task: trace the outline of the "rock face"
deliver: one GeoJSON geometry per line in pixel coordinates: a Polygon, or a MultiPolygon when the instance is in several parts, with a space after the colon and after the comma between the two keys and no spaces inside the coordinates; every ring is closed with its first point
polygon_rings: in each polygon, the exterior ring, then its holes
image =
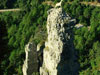
{"type": "Polygon", "coordinates": [[[73,34],[72,32],[73,26],[75,22],[75,20],[70,17],[64,12],[62,8],[53,8],[48,11],[47,26],[47,32],[48,36],[46,41],[45,42],[45,47],[43,51],[43,63],[41,68],[40,66],[40,75],[75,75],[79,74],[77,73],[78,67],[77,69],[78,65],[76,60],[75,53],[73,43],[73,34]]]}
{"type": "Polygon", "coordinates": [[[53,8],[48,11],[47,26],[47,32],[48,36],[46,41],[43,42],[38,44],[36,48],[36,45],[33,43],[28,43],[25,48],[26,56],[26,58],[24,62],[23,69],[23,75],[38,75],[37,73],[37,72],[41,73],[39,75],[78,75],[78,68],[79,66],[77,62],[76,54],[73,43],[73,38],[74,38],[72,30],[75,24],[75,19],[71,19],[71,17],[65,13],[63,9],[60,7],[58,8],[53,8]]]}
{"type": "Polygon", "coordinates": [[[31,75],[35,73],[38,73],[38,68],[39,64],[37,50],[36,49],[36,45],[33,43],[28,43],[25,48],[26,57],[24,62],[23,69],[23,75],[31,75]]]}

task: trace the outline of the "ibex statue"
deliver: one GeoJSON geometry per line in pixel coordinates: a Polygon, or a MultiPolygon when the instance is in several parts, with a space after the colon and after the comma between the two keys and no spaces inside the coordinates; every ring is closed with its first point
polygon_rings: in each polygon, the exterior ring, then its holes
{"type": "Polygon", "coordinates": [[[60,2],[55,5],[55,7],[61,7],[63,0],[60,1],[60,2]]]}

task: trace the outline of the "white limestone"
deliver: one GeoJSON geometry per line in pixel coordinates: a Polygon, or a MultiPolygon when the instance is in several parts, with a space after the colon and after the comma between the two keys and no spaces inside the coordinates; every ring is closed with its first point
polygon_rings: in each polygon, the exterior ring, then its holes
{"type": "Polygon", "coordinates": [[[64,13],[62,8],[61,7],[59,8],[53,8],[48,11],[47,26],[47,35],[48,33],[47,41],[45,43],[45,49],[43,51],[43,64],[41,68],[40,69],[40,75],[58,75],[58,69],[57,71],[58,64],[59,64],[61,60],[61,56],[64,46],[64,44],[67,43],[62,40],[66,40],[71,38],[70,37],[66,32],[67,29],[66,29],[64,25],[66,24],[67,27],[67,24],[71,22],[75,22],[75,20],[71,20],[71,16],[70,18],[66,13],[64,13]]]}

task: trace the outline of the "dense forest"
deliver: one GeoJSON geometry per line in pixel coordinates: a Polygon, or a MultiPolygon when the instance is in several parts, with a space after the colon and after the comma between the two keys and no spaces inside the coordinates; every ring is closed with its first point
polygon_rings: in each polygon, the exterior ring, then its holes
{"type": "MultiPolygon", "coordinates": [[[[12,74],[22,75],[22,66],[25,56],[25,54],[24,49],[26,44],[30,41],[34,41],[36,45],[47,37],[46,32],[47,10],[53,7],[51,6],[42,2],[47,1],[51,1],[49,0],[4,0],[0,0],[0,9],[15,8],[20,8],[21,10],[22,11],[12,12],[6,12],[0,13],[0,54],[0,75],[14,75],[12,74]]],[[[78,56],[77,54],[79,65],[80,63],[79,75],[100,75],[100,7],[93,6],[89,5],[82,4],[79,2],[84,1],[91,2],[95,1],[99,2],[99,0],[64,0],[64,2],[63,7],[66,12],[67,13],[73,18],[75,18],[77,22],[78,23],[83,25],[83,27],[79,29],[74,28],[74,42],[75,48],[78,54],[78,56]],[[67,3],[67,1],[71,2],[73,3],[67,3]]],[[[50,0],[53,1],[55,5],[55,3],[61,1],[59,0],[50,0]]]]}

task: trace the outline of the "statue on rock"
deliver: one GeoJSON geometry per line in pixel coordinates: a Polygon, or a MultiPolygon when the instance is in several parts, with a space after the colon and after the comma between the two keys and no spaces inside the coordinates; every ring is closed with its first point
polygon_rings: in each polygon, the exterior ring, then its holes
{"type": "Polygon", "coordinates": [[[43,63],[41,68],[40,66],[40,75],[78,75],[78,70],[79,64],[78,66],[76,54],[73,43],[74,34],[73,36],[73,30],[72,30],[75,24],[75,19],[71,19],[71,17],[67,14],[66,14],[61,6],[63,0],[62,0],[58,3],[57,3],[55,7],[50,9],[49,11],[48,9],[47,25],[47,32],[48,36],[46,41],[45,42],[45,48],[43,50],[43,63]]]}
{"type": "Polygon", "coordinates": [[[25,49],[26,53],[26,59],[23,66],[23,75],[31,75],[34,73],[32,72],[37,72],[38,69],[39,71],[39,75],[78,75],[78,72],[79,64],[78,64],[75,50],[73,42],[74,38],[73,29],[74,26],[76,21],[74,20],[76,19],[73,19],[67,14],[64,11],[61,5],[63,0],[60,1],[60,2],[56,4],[54,8],[50,8],[52,9],[48,10],[47,25],[46,24],[47,30],[47,40],[45,40],[43,44],[37,45],[37,49],[34,44],[30,43],[28,45],[27,44],[25,49]],[[43,63],[41,63],[42,60],[43,63]],[[41,56],[40,58],[38,57],[41,56]],[[36,61],[37,60],[39,61],[36,61]],[[40,62],[40,65],[39,63],[40,62]]]}
{"type": "Polygon", "coordinates": [[[55,5],[55,7],[61,7],[62,5],[63,0],[60,1],[60,2],[55,5]]]}

